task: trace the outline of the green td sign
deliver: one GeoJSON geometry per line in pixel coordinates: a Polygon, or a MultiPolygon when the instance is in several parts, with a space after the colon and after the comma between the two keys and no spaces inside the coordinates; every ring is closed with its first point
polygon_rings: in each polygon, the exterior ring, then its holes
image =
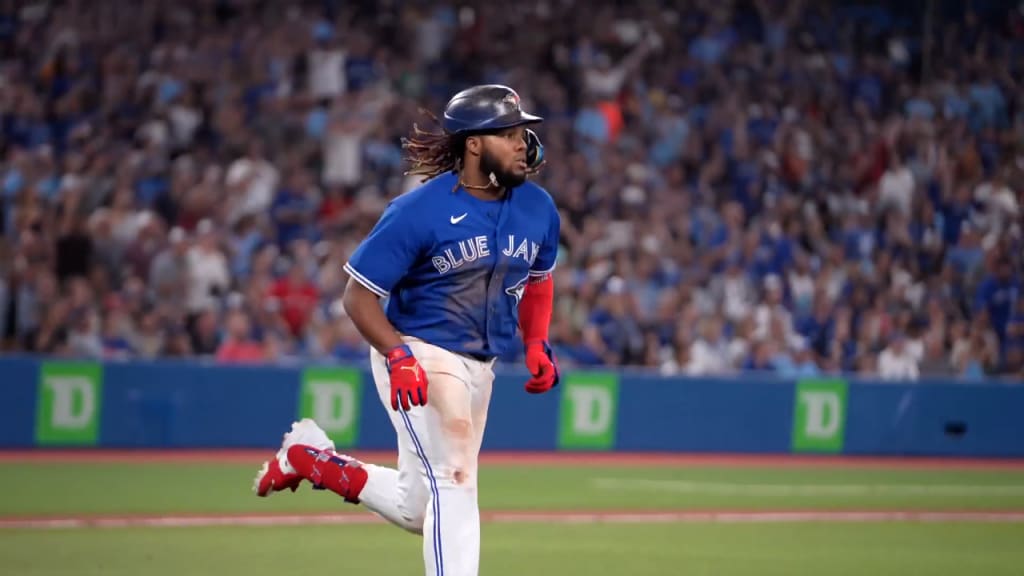
{"type": "Polygon", "coordinates": [[[574,372],[563,379],[562,386],[560,421],[558,442],[561,449],[590,449],[609,450],[615,446],[619,381],[616,373],[574,372]]]}
{"type": "Polygon", "coordinates": [[[102,390],[102,368],[98,363],[45,362],[41,364],[37,401],[37,413],[35,431],[36,445],[96,445],[98,440],[102,390]]]}
{"type": "Polygon", "coordinates": [[[362,390],[362,377],[360,371],[355,369],[327,367],[312,367],[304,370],[299,403],[300,411],[299,418],[311,418],[324,430],[337,446],[353,446],[357,442],[362,390]]]}
{"type": "Polygon", "coordinates": [[[792,451],[797,452],[822,452],[837,453],[843,450],[846,418],[847,392],[847,383],[842,380],[806,379],[798,382],[795,389],[795,401],[792,434],[792,451]]]}

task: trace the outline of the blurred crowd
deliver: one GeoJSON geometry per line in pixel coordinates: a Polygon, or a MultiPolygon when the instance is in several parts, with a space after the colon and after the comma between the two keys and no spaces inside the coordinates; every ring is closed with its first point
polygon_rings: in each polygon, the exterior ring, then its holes
{"type": "Polygon", "coordinates": [[[1024,298],[1020,298],[1024,174],[1024,6],[1001,1],[867,3],[761,0],[697,0],[689,3],[546,0],[518,3],[411,1],[106,0],[0,1],[0,336],[7,351],[108,359],[205,356],[225,362],[365,361],[367,348],[340,306],[345,261],[390,199],[419,183],[406,175],[399,139],[462,87],[489,81],[517,88],[525,108],[547,118],[539,130],[549,161],[537,181],[551,192],[564,215],[551,337],[564,366],[641,366],[667,374],[714,375],[756,370],[794,377],[844,373],[891,379],[1024,377],[1024,298]]]}

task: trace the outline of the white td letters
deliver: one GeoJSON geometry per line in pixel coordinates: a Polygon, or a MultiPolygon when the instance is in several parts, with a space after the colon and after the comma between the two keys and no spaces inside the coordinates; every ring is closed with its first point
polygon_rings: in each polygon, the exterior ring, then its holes
{"type": "Polygon", "coordinates": [[[613,401],[608,389],[586,386],[573,386],[567,390],[572,400],[573,416],[573,428],[576,434],[585,435],[593,435],[606,433],[611,424],[613,409],[613,401]]]}
{"type": "Polygon", "coordinates": [[[822,391],[804,391],[799,399],[807,406],[805,429],[805,434],[812,438],[831,438],[838,432],[841,421],[840,404],[838,396],[834,392],[822,391]]]}
{"type": "Polygon", "coordinates": [[[87,426],[92,419],[95,408],[94,388],[91,381],[87,378],[75,376],[52,376],[44,381],[44,385],[52,391],[53,399],[51,418],[52,427],[66,429],[78,429],[87,426]],[[76,403],[75,398],[81,399],[76,403]]]}
{"type": "Polygon", "coordinates": [[[342,431],[352,425],[355,419],[356,402],[355,395],[351,386],[329,381],[321,382],[315,381],[310,383],[310,390],[313,396],[313,419],[324,429],[330,431],[342,431]]]}

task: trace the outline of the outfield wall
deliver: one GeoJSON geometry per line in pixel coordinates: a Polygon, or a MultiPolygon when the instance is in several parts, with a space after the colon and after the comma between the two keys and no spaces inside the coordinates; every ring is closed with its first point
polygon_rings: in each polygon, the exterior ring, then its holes
{"type": "MultiPolygon", "coordinates": [[[[929,382],[906,384],[830,379],[787,380],[764,378],[685,379],[598,372],[569,372],[554,393],[536,396],[523,392],[524,373],[501,372],[495,384],[483,448],[494,450],[596,450],[768,453],[802,452],[889,455],[1024,456],[1024,384],[929,382]]],[[[276,446],[290,423],[299,416],[312,416],[326,428],[341,448],[392,449],[395,435],[368,372],[361,368],[278,366],[229,367],[195,362],[69,363],[23,358],[0,358],[0,448],[99,446],[113,448],[239,448],[276,446]]]]}

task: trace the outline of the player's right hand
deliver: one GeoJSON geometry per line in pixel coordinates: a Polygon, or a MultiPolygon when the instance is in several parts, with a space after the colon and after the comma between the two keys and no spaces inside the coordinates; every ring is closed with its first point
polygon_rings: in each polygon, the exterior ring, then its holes
{"type": "Polygon", "coordinates": [[[392,408],[397,411],[400,404],[403,410],[408,411],[414,406],[427,406],[427,381],[426,374],[414,356],[408,345],[401,345],[390,350],[386,356],[390,379],[392,408]]]}
{"type": "Polygon", "coordinates": [[[548,343],[544,341],[530,342],[526,345],[525,362],[531,376],[525,386],[527,393],[538,394],[546,392],[558,385],[560,378],[560,371],[553,351],[548,343]]]}

